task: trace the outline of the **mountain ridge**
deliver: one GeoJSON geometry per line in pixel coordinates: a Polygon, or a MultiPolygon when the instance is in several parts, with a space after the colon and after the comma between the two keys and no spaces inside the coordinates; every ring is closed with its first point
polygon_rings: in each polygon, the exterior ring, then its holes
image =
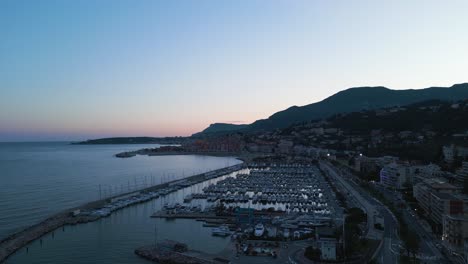
{"type": "MultiPolygon", "coordinates": [[[[335,114],[382,108],[396,106],[402,106],[410,104],[434,99],[446,101],[452,101],[462,99],[468,99],[468,83],[462,83],[460,84],[455,84],[450,87],[431,87],[420,89],[393,90],[383,86],[375,86],[353,87],[343,90],[318,102],[302,106],[292,106],[288,108],[277,112],[265,119],[258,120],[248,125],[237,127],[239,129],[234,129],[236,125],[232,124],[223,124],[226,125],[231,125],[229,130],[217,129],[217,133],[225,133],[237,131],[248,132],[264,131],[284,128],[295,123],[309,121],[317,119],[323,119],[335,114]]],[[[205,134],[203,131],[195,135],[205,134]]]]}

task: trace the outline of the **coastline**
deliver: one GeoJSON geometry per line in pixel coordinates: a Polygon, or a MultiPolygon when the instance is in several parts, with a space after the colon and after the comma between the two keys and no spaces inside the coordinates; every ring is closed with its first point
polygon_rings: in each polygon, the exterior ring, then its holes
{"type": "Polygon", "coordinates": [[[152,137],[143,136],[139,137],[116,137],[106,138],[90,139],[83,141],[71,142],[72,145],[109,145],[130,144],[159,144],[164,145],[181,144],[188,141],[190,139],[187,137],[152,137]]]}
{"type": "MultiPolygon", "coordinates": [[[[99,208],[103,206],[113,199],[134,193],[146,193],[163,189],[173,185],[182,180],[191,182],[193,184],[207,180],[207,177],[216,178],[232,172],[237,171],[245,167],[246,163],[241,163],[235,165],[195,175],[181,179],[179,179],[145,188],[127,193],[121,194],[115,196],[100,200],[93,201],[74,208],[64,210],[47,218],[40,222],[8,236],[0,241],[0,264],[5,261],[13,254],[17,251],[25,247],[30,243],[41,238],[45,235],[53,232],[61,227],[69,225],[74,225],[96,221],[107,216],[83,215],[74,216],[73,212],[77,210],[87,210],[99,208]]],[[[137,202],[129,205],[128,206],[134,205],[141,202],[137,202]]]]}

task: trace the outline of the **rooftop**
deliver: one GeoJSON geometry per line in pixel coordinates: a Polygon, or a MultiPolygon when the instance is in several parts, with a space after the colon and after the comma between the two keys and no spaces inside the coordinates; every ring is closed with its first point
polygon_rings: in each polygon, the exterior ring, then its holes
{"type": "Polygon", "coordinates": [[[460,197],[454,195],[449,193],[434,193],[431,195],[433,195],[442,200],[461,200],[460,197]]]}

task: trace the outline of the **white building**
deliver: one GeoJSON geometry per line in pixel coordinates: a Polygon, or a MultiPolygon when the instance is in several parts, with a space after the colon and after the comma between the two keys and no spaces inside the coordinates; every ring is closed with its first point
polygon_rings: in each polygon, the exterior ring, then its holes
{"type": "Polygon", "coordinates": [[[334,238],[326,238],[328,239],[322,238],[319,243],[320,243],[321,257],[322,260],[336,260],[336,239],[334,238]]]}
{"type": "Polygon", "coordinates": [[[413,186],[413,195],[425,213],[433,222],[437,224],[435,227],[442,230],[444,215],[449,214],[454,215],[463,214],[464,203],[463,198],[458,195],[460,188],[448,183],[446,179],[440,178],[429,178],[431,179],[426,179],[419,183],[413,186]]]}
{"type": "Polygon", "coordinates": [[[337,258],[336,254],[337,248],[337,240],[333,229],[328,227],[320,227],[316,229],[316,240],[317,246],[321,251],[321,259],[324,260],[336,260],[337,258]]]}
{"type": "Polygon", "coordinates": [[[409,166],[402,164],[395,163],[391,163],[381,169],[380,174],[380,183],[385,186],[390,188],[397,189],[403,189],[406,182],[407,183],[412,183],[412,180],[409,168],[409,166]]]}

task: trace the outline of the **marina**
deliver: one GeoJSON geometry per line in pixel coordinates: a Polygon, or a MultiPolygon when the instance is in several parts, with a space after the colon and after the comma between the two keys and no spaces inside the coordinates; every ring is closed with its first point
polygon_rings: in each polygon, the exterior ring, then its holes
{"type": "Polygon", "coordinates": [[[153,218],[175,219],[180,218],[191,219],[204,222],[203,226],[211,227],[212,236],[221,237],[231,237],[231,243],[236,250],[236,255],[253,256],[259,256],[264,255],[276,258],[278,250],[268,249],[257,250],[253,245],[260,241],[279,243],[290,241],[307,240],[315,237],[318,229],[334,229],[342,225],[343,211],[334,201],[334,194],[318,167],[310,164],[272,164],[268,166],[259,166],[255,164],[247,164],[248,170],[225,178],[207,186],[199,193],[191,193],[185,196],[182,203],[178,203],[174,205],[166,205],[152,215],[153,218]],[[199,201],[206,205],[203,209],[199,204],[199,201]]]}
{"type": "Polygon", "coordinates": [[[316,167],[296,165],[282,165],[266,169],[257,169],[250,167],[250,174],[242,174],[238,175],[234,178],[228,178],[204,189],[203,193],[190,195],[191,197],[206,198],[209,202],[214,202],[218,201],[229,206],[236,206],[259,209],[264,208],[271,208],[288,212],[310,213],[319,216],[331,216],[336,208],[329,203],[331,199],[329,186],[324,179],[316,167]]]}

